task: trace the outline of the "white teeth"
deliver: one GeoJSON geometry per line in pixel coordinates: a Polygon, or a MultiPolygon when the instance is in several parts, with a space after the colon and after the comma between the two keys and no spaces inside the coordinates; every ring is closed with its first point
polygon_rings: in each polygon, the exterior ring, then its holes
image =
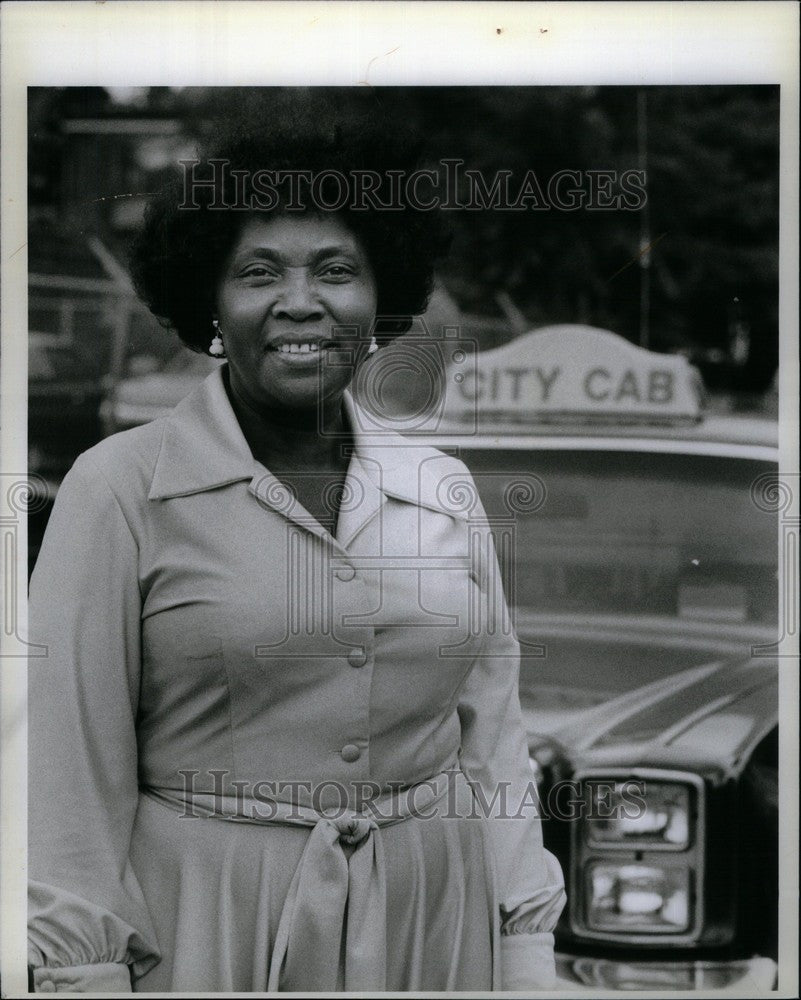
{"type": "Polygon", "coordinates": [[[306,343],[300,344],[294,343],[290,344],[286,343],[284,344],[279,344],[277,350],[281,353],[307,353],[319,351],[319,343],[306,343]]]}

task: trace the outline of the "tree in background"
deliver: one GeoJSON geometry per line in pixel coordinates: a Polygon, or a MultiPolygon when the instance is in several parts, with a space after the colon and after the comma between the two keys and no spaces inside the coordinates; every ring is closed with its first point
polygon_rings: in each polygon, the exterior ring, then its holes
{"type": "MultiPolygon", "coordinates": [[[[643,210],[454,211],[451,217],[455,241],[442,280],[465,311],[497,314],[496,293],[505,290],[532,325],[579,321],[609,328],[637,343],[641,336],[643,281],[647,279],[648,346],[658,350],[683,350],[697,360],[724,359],[717,369],[732,388],[763,390],[771,379],[778,360],[778,88],[755,86],[673,87],[497,87],[307,88],[303,98],[355,115],[384,112],[423,130],[434,161],[456,157],[491,180],[497,171],[512,171],[512,185],[532,169],[544,186],[557,171],[622,171],[636,169],[647,155],[647,258],[642,258],[643,210]]],[[[142,88],[126,94],[78,88],[32,90],[29,155],[32,202],[74,228],[76,213],[64,191],[64,161],[73,155],[63,136],[64,119],[84,116],[174,118],[190,147],[213,134],[216,122],[257,106],[266,116],[283,113],[292,88],[142,88]]],[[[82,229],[98,229],[109,244],[123,250],[127,236],[114,221],[112,198],[99,212],[78,211],[82,229]]],[[[151,190],[164,168],[143,154],[119,193],[151,190]]],[[[103,179],[103,163],[97,162],[87,176],[103,179]]]]}

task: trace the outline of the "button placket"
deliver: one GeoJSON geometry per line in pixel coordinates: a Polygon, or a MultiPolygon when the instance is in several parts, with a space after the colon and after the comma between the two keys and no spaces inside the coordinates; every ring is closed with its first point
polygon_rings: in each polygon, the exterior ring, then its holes
{"type": "Polygon", "coordinates": [[[353,625],[348,621],[363,612],[365,603],[369,598],[365,580],[342,552],[339,562],[334,564],[331,575],[334,582],[332,593],[335,619],[335,633],[337,640],[348,645],[342,654],[350,666],[359,668],[369,664],[374,634],[373,628],[353,625]],[[338,582],[348,586],[337,586],[338,582]]]}
{"type": "MultiPolygon", "coordinates": [[[[341,616],[340,623],[345,617],[360,613],[366,598],[365,581],[350,561],[351,555],[337,542],[339,559],[333,570],[333,579],[344,586],[334,588],[339,595],[335,602],[336,612],[341,616]]],[[[368,668],[371,661],[374,632],[371,628],[356,628],[343,624],[340,641],[348,641],[349,649],[344,651],[344,658],[349,666],[357,669],[368,668]]],[[[343,744],[339,752],[341,760],[348,765],[366,764],[367,744],[363,748],[354,741],[343,744]]],[[[351,739],[363,725],[369,726],[369,676],[365,676],[366,684],[358,682],[357,701],[363,702],[363,716],[350,731],[351,739]]],[[[345,729],[342,734],[346,738],[349,730],[345,729]]]]}

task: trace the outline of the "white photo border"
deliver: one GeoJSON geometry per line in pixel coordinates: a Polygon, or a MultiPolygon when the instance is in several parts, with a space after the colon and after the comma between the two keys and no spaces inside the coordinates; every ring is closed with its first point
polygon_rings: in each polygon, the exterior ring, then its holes
{"type": "MultiPolygon", "coordinates": [[[[0,377],[0,458],[3,476],[2,505],[10,478],[27,476],[27,86],[430,85],[779,84],[781,88],[780,141],[780,356],[779,379],[781,475],[794,493],[793,517],[798,525],[798,218],[799,8],[794,2],[468,3],[304,3],[172,0],[168,2],[4,2],[0,8],[2,161],[2,343],[0,377]]],[[[4,619],[0,637],[0,707],[3,735],[0,750],[0,968],[4,996],[27,996],[25,925],[27,760],[25,715],[26,663],[17,635],[25,636],[26,589],[26,537],[23,517],[16,552],[3,548],[4,619]]],[[[781,892],[779,989],[771,996],[798,996],[798,640],[796,632],[785,639],[780,662],[780,834],[781,892]]],[[[782,562],[787,587],[794,568],[782,562]]]]}

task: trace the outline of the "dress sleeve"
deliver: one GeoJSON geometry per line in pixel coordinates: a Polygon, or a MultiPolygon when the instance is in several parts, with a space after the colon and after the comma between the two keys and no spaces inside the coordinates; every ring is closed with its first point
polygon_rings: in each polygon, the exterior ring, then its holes
{"type": "Polygon", "coordinates": [[[61,484],[30,584],[28,638],[47,647],[46,656],[29,658],[29,966],[33,967],[36,991],[117,992],[131,990],[131,971],[136,979],[161,959],[147,907],[127,855],[138,801],[136,715],[140,666],[140,600],[137,545],[114,493],[90,457],[83,455],[61,484]]]}
{"type": "Polygon", "coordinates": [[[536,791],[530,766],[519,696],[520,647],[510,620],[490,524],[479,500],[471,516],[473,575],[481,590],[480,611],[484,644],[468,677],[458,705],[462,729],[461,766],[469,779],[480,787],[484,803],[490,805],[489,820],[495,851],[498,897],[501,908],[501,983],[504,990],[554,987],[556,981],[553,931],[566,900],[562,871],[557,859],[544,848],[536,791]]]}

